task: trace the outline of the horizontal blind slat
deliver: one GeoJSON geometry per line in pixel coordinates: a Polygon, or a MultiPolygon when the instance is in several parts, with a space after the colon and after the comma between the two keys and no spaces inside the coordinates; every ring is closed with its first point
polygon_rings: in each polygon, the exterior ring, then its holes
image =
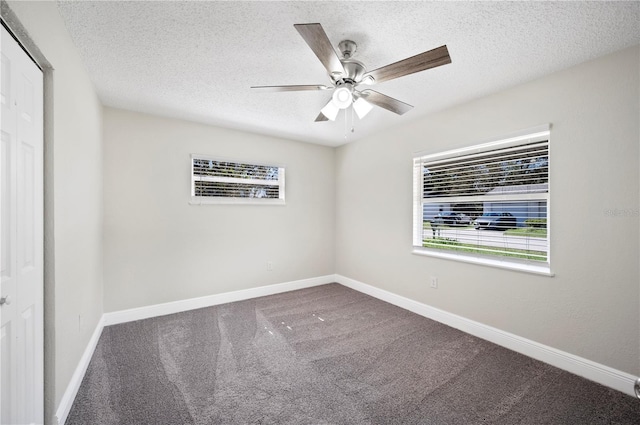
{"type": "Polygon", "coordinates": [[[225,183],[230,183],[258,185],[268,185],[277,186],[279,181],[275,180],[251,179],[247,178],[227,177],[214,176],[193,176],[194,181],[212,182],[225,183]]]}

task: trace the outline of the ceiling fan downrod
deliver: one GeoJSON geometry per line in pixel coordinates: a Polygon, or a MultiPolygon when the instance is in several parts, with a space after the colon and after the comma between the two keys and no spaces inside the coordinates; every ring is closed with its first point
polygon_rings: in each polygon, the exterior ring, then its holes
{"type": "Polygon", "coordinates": [[[338,45],[338,47],[343,56],[344,59],[348,59],[354,55],[357,49],[357,45],[354,41],[350,40],[342,40],[338,45]]]}

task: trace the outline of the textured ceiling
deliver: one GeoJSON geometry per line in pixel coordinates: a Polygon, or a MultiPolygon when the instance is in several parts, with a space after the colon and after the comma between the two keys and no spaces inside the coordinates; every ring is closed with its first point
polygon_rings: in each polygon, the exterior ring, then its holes
{"type": "Polygon", "coordinates": [[[78,48],[101,100],[105,105],[184,119],[309,142],[336,146],[383,129],[399,125],[435,111],[513,86],[632,45],[640,43],[640,2],[359,2],[343,1],[321,2],[239,2],[233,1],[109,2],[58,2],[59,9],[74,42],[78,48]],[[413,105],[414,109],[401,117],[378,107],[361,121],[355,118],[355,132],[346,132],[344,114],[334,122],[313,122],[330,97],[331,91],[265,93],[250,90],[251,85],[328,84],[329,79],[322,65],[294,28],[293,23],[321,23],[334,46],[344,39],[352,39],[359,45],[355,57],[371,70],[446,44],[452,59],[451,64],[374,85],[373,89],[413,105]]]}

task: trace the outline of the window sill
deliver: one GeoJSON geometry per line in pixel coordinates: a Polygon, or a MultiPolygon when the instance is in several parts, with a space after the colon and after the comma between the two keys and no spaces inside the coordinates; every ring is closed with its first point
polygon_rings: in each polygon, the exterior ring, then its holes
{"type": "Polygon", "coordinates": [[[259,198],[206,198],[192,197],[189,202],[190,205],[219,205],[223,204],[248,205],[285,205],[285,199],[259,198]]]}
{"type": "Polygon", "coordinates": [[[521,263],[492,258],[478,257],[450,253],[440,252],[433,250],[417,248],[413,248],[412,254],[438,258],[492,267],[528,273],[550,277],[555,275],[550,269],[548,263],[544,263],[539,265],[521,263]]]}

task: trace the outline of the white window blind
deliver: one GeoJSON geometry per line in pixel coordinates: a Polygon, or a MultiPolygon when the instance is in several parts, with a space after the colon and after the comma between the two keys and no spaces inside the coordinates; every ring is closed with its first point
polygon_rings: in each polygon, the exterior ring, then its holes
{"type": "Polygon", "coordinates": [[[489,259],[488,264],[494,263],[497,258],[503,263],[545,265],[549,268],[549,130],[480,145],[464,149],[414,157],[414,250],[450,254],[452,258],[489,259]]]}
{"type": "Polygon", "coordinates": [[[285,169],[279,166],[238,162],[205,157],[198,155],[191,155],[191,195],[192,203],[250,203],[285,204],[285,169]]]}

